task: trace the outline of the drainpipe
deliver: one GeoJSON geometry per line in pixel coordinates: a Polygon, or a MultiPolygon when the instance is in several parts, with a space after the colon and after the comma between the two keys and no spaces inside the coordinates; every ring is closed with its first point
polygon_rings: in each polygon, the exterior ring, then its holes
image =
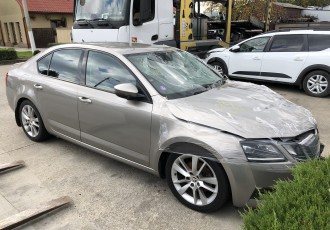
{"type": "Polygon", "coordinates": [[[30,19],[27,7],[26,0],[22,0],[23,5],[23,9],[25,17],[26,24],[27,26],[28,34],[30,42],[32,52],[33,54],[36,49],[35,42],[31,26],[30,21],[30,19]]]}

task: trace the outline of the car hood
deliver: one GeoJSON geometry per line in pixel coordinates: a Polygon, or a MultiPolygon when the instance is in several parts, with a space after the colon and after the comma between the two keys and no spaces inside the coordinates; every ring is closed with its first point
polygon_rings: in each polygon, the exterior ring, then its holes
{"type": "Polygon", "coordinates": [[[213,49],[209,51],[209,53],[218,52],[222,52],[226,50],[228,48],[215,48],[217,49],[213,49]]]}
{"type": "Polygon", "coordinates": [[[273,91],[266,87],[253,84],[233,81],[227,81],[224,85],[194,96],[179,99],[167,101],[167,106],[172,114],[179,119],[228,132],[246,138],[270,138],[293,137],[303,133],[316,127],[316,122],[312,115],[308,110],[289,101],[273,91]]]}

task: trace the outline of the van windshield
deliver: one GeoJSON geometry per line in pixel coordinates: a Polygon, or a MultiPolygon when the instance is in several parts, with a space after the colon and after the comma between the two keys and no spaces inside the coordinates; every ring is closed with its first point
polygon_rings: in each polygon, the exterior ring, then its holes
{"type": "Polygon", "coordinates": [[[126,21],[128,16],[129,6],[129,0],[77,0],[75,12],[76,12],[76,18],[75,16],[76,21],[83,20],[97,20],[122,21],[126,21]]]}
{"type": "Polygon", "coordinates": [[[161,95],[169,99],[173,99],[191,96],[204,92],[212,88],[220,86],[224,83],[223,77],[218,74],[208,66],[196,57],[186,52],[178,50],[166,50],[161,51],[142,53],[138,53],[126,55],[126,56],[139,70],[161,95]]]}

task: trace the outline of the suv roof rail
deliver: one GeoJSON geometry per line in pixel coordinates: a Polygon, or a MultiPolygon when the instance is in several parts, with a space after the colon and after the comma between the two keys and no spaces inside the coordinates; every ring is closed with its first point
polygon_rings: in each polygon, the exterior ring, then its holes
{"type": "Polygon", "coordinates": [[[299,28],[286,28],[275,30],[269,31],[262,34],[265,34],[279,32],[287,32],[294,31],[305,30],[322,31],[330,31],[330,26],[328,27],[315,27],[299,28]]]}

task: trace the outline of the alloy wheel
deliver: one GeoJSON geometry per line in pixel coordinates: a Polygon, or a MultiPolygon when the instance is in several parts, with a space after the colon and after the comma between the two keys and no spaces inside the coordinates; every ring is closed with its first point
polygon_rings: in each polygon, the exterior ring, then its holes
{"type": "Polygon", "coordinates": [[[35,111],[32,106],[28,105],[24,105],[24,106],[21,111],[21,116],[22,124],[27,134],[32,137],[36,137],[39,133],[40,129],[39,124],[39,119],[35,111]]]}
{"type": "Polygon", "coordinates": [[[217,196],[218,190],[218,181],[215,173],[212,168],[203,158],[193,155],[182,155],[177,158],[172,164],[171,173],[172,182],[179,195],[188,202],[194,205],[201,206],[209,205],[214,201],[217,196]]]}
{"type": "Polygon", "coordinates": [[[213,65],[214,69],[219,73],[222,75],[223,75],[223,70],[221,66],[217,65],[213,65]]]}
{"type": "Polygon", "coordinates": [[[307,82],[307,86],[308,90],[314,94],[320,94],[326,91],[328,87],[328,80],[322,75],[314,75],[310,77],[307,82]]]}

